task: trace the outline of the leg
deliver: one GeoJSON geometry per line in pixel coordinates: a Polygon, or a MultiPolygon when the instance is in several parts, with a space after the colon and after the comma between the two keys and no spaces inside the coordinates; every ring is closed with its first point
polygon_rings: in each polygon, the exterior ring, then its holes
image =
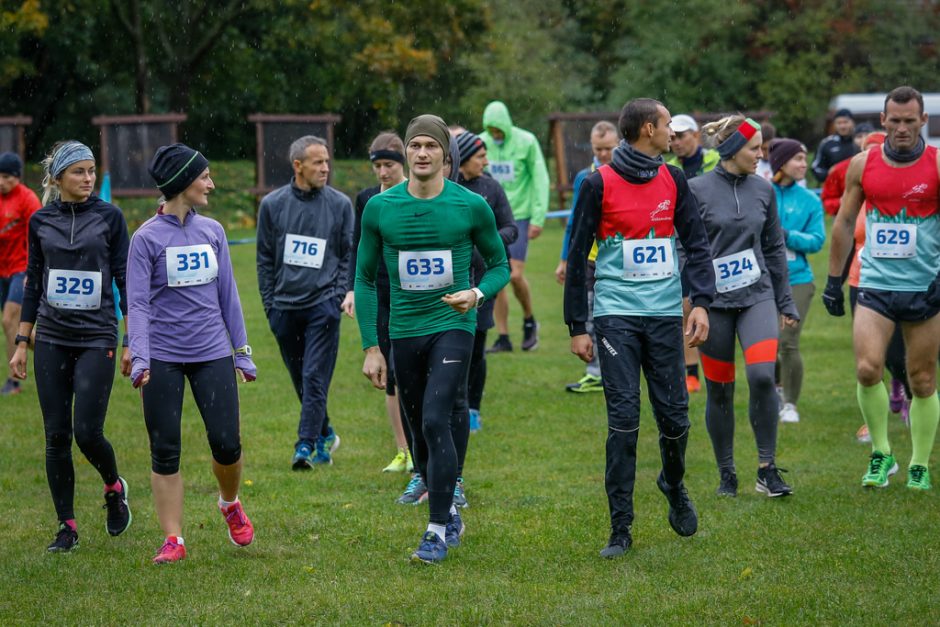
{"type": "Polygon", "coordinates": [[[905,342],[908,347],[908,360],[907,364],[913,396],[911,404],[910,416],[912,445],[913,450],[911,465],[928,467],[930,454],[933,448],[940,414],[940,404],[938,404],[936,375],[937,367],[937,356],[940,351],[940,313],[923,322],[915,323],[902,323],[905,342]]]}
{"type": "Polygon", "coordinates": [[[468,378],[468,409],[480,411],[483,393],[486,379],[486,368],[485,347],[487,331],[478,328],[475,333],[468,378]]]}
{"type": "Polygon", "coordinates": [[[725,310],[711,309],[709,313],[709,333],[707,341],[701,346],[700,352],[707,393],[705,422],[711,441],[719,470],[733,473],[735,468],[733,453],[734,429],[734,385],[735,377],[734,354],[734,337],[737,315],[736,310],[725,310]]]}
{"type": "Polygon", "coordinates": [[[779,325],[776,304],[771,300],[757,303],[742,312],[737,319],[737,334],[744,354],[749,390],[749,417],[757,445],[759,467],[765,467],[774,462],[779,414],[779,402],[774,383],[774,371],[778,347],[778,331],[779,325]]]}
{"type": "Polygon", "coordinates": [[[509,302],[506,287],[496,295],[494,310],[494,315],[497,331],[500,336],[508,336],[509,331],[508,328],[509,302]]]}
{"type": "Polygon", "coordinates": [[[332,378],[338,352],[339,341],[340,311],[338,305],[331,300],[315,306],[305,313],[297,312],[297,314],[306,316],[304,333],[303,380],[301,418],[298,429],[298,444],[305,442],[316,443],[321,431],[322,423],[326,414],[328,389],[332,378]]]}
{"type": "Polygon", "coordinates": [[[427,473],[428,448],[423,436],[422,423],[423,399],[427,382],[428,358],[423,339],[424,338],[406,338],[392,341],[392,357],[397,375],[400,408],[406,431],[411,436],[410,445],[415,469],[426,481],[427,473]]]}
{"type": "Polygon", "coordinates": [[[530,287],[528,282],[524,275],[525,262],[515,259],[511,259],[511,272],[510,283],[515,297],[522,307],[524,318],[530,318],[533,316],[531,301],[530,287]]]}
{"type": "Polygon", "coordinates": [[[104,437],[104,426],[115,370],[115,351],[110,349],[87,349],[78,352],[75,369],[74,431],[75,441],[84,455],[101,476],[105,485],[112,485],[118,482],[118,471],[114,452],[110,442],[104,437]]]}
{"type": "Polygon", "coordinates": [[[603,382],[607,408],[608,426],[606,449],[605,487],[607,493],[613,534],[628,534],[634,518],[633,504],[640,405],[639,375],[641,360],[640,330],[636,318],[606,316],[595,319],[595,330],[598,340],[596,352],[600,353],[601,368],[605,374],[603,382]]]}
{"type": "Polygon", "coordinates": [[[287,368],[298,399],[302,402],[303,398],[303,382],[302,371],[304,350],[303,331],[298,326],[292,311],[272,308],[269,312],[268,317],[269,325],[277,341],[282,358],[287,368]]]}
{"type": "Polygon", "coordinates": [[[155,508],[161,528],[166,536],[182,536],[183,510],[183,483],[179,470],[181,443],[181,418],[184,382],[182,365],[151,359],[151,381],[142,388],[143,411],[150,442],[152,472],[151,482],[155,508]]]}
{"type": "Polygon", "coordinates": [[[883,382],[883,378],[886,350],[895,329],[894,322],[861,303],[856,308],[853,330],[853,338],[856,360],[856,369],[858,385],[857,393],[860,408],[871,435],[873,452],[877,451],[890,456],[891,450],[887,430],[887,417],[889,406],[888,394],[883,382]]]}
{"type": "Polygon", "coordinates": [[[233,361],[230,357],[196,364],[188,364],[187,373],[194,398],[203,420],[213,459],[213,470],[219,485],[221,498],[226,501],[233,501],[237,499],[241,473],[241,454],[239,404],[238,393],[233,361]]]}
{"type": "Polygon", "coordinates": [[[803,362],[799,349],[800,336],[806,321],[811,302],[815,293],[815,287],[811,282],[792,286],[793,298],[800,316],[800,321],[796,328],[784,327],[780,332],[779,356],[781,375],[780,379],[783,389],[785,402],[797,405],[801,392],[803,377],[803,362]]]}
{"type": "Polygon", "coordinates": [[[39,340],[35,343],[34,368],[37,392],[43,417],[46,450],[45,454],[47,479],[56,513],[60,522],[74,520],[74,470],[71,453],[72,435],[72,403],[75,360],[69,349],[39,340]]]}

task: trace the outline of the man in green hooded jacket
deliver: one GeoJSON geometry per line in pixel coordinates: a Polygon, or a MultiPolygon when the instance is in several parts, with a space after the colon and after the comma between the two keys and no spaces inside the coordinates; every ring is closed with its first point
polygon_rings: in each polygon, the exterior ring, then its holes
{"type": "MultiPolygon", "coordinates": [[[[533,315],[530,288],[524,272],[528,241],[538,237],[542,231],[549,202],[549,175],[538,140],[532,133],[513,125],[508,109],[502,101],[493,101],[485,108],[483,116],[484,131],[479,135],[486,145],[489,174],[502,185],[510,203],[519,235],[515,243],[509,246],[511,270],[510,284],[524,314],[522,349],[527,352],[538,347],[538,326],[533,315]]],[[[487,353],[512,351],[508,328],[509,305],[507,292],[504,288],[496,299],[494,315],[499,337],[487,353]]]]}

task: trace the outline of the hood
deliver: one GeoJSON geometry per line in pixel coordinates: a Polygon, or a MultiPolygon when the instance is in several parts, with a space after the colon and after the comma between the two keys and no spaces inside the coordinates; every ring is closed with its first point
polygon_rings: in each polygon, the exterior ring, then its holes
{"type": "Polygon", "coordinates": [[[494,127],[502,131],[508,138],[513,127],[512,120],[508,109],[504,103],[500,101],[493,101],[487,105],[484,111],[483,118],[483,124],[484,130],[489,127],[494,127]]]}

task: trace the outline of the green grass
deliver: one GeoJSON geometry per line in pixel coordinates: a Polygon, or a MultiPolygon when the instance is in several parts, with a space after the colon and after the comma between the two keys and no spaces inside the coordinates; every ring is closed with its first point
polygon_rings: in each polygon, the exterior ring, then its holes
{"type": "MultiPolygon", "coordinates": [[[[799,425],[781,425],[778,458],[796,492],[792,498],[770,500],[752,491],[756,452],[746,413],[746,389],[739,386],[736,455],[742,487],[736,501],[714,497],[718,477],[703,419],[704,393],[692,398],[687,484],[701,515],[700,533],[688,539],[676,536],[666,522],[666,503],[654,485],[659,466],[656,431],[645,400],[639,452],[633,549],[622,560],[604,561],[596,555],[608,537],[608,514],[603,484],[606,423],[602,396],[565,394],[563,385],[582,376],[582,365],[570,354],[561,311],[561,290],[552,277],[563,229],[555,222],[532,244],[529,270],[543,339],[537,353],[491,356],[482,432],[471,437],[466,474],[468,500],[464,543],[439,567],[416,567],[407,561],[426,524],[427,509],[393,504],[407,478],[379,473],[395,452],[381,396],[360,374],[361,356],[356,323],[346,319],[329,408],[343,441],[332,467],[302,474],[289,471],[298,405],[262,313],[256,287],[253,246],[234,246],[233,258],[259,374],[258,382],[241,387],[245,471],[242,497],[257,529],[256,543],[242,550],[230,545],[219,513],[203,427],[191,399],[185,405],[183,469],[186,486],[185,536],[190,556],[180,564],[156,568],[149,561],[162,540],[149,491],[149,450],[138,397],[124,378],[116,381],[106,428],[129,486],[134,525],[120,538],[106,536],[98,475],[75,449],[80,550],[70,555],[47,555],[44,549],[55,533],[55,518],[44,476],[42,422],[32,381],[21,395],[0,401],[0,534],[4,580],[0,597],[0,624],[53,622],[63,624],[568,624],[886,624],[928,624],[940,621],[940,552],[937,539],[938,492],[913,494],[905,490],[901,473],[886,490],[859,488],[869,449],[853,439],[858,424],[848,319],[831,319],[815,301],[803,338],[807,373],[799,425]]],[[[910,455],[910,442],[899,420],[891,419],[891,436],[902,467],[910,455]]],[[[513,304],[514,341],[519,342],[521,319],[513,304]]],[[[824,254],[816,256],[817,277],[823,275],[824,254]]]]}

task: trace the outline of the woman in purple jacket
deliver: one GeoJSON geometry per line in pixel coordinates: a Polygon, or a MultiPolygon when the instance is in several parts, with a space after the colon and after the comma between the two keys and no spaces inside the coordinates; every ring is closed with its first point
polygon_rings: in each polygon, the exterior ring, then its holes
{"type": "Polygon", "coordinates": [[[145,421],[149,434],[152,463],[151,480],[157,514],[166,538],[153,563],[176,562],[187,555],[182,535],[183,483],[179,470],[184,379],[188,379],[205,425],[213,459],[212,468],[220,487],[219,507],[227,523],[231,541],[241,547],[253,541],[253,527],[237,497],[242,469],[236,372],[243,381],[253,381],[256,377],[229,254],[225,232],[219,222],[197,214],[196,207],[205,207],[213,187],[206,157],[181,143],[159,148],[148,169],[164,196],[156,215],[140,226],[131,240],[128,268],[128,321],[132,362],[131,376],[134,386],[141,389],[145,421]]]}

